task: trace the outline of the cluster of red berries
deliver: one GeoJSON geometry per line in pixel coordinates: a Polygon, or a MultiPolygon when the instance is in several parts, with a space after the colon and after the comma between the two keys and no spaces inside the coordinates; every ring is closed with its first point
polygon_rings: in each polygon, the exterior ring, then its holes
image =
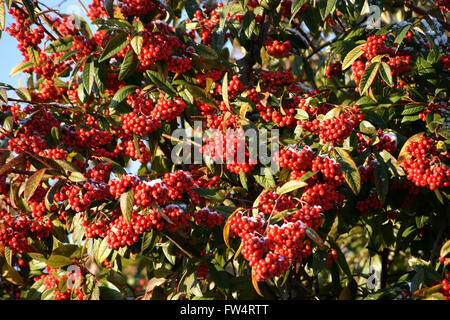
{"type": "Polygon", "coordinates": [[[364,51],[364,55],[366,59],[370,61],[373,58],[378,55],[383,54],[391,54],[395,52],[392,48],[388,48],[385,43],[387,36],[385,35],[373,35],[367,37],[367,40],[365,44],[361,46],[361,50],[364,51]]]}
{"type": "Polygon", "coordinates": [[[320,171],[324,182],[325,182],[331,186],[337,187],[343,184],[344,179],[342,171],[340,166],[335,160],[330,158],[326,155],[320,155],[315,157],[312,161],[311,166],[311,170],[314,172],[320,171]]]}
{"type": "Polygon", "coordinates": [[[312,205],[304,205],[299,209],[295,211],[286,218],[286,220],[291,222],[300,221],[306,226],[315,230],[316,230],[320,227],[322,223],[322,219],[323,211],[322,207],[318,205],[310,206],[312,205]]]}
{"type": "Polygon", "coordinates": [[[364,182],[368,182],[374,183],[374,165],[373,161],[370,161],[367,165],[363,166],[359,166],[358,169],[359,172],[361,177],[361,181],[364,182]]]}
{"type": "Polygon", "coordinates": [[[204,208],[195,212],[194,213],[194,220],[196,225],[204,225],[209,228],[212,228],[216,226],[220,226],[224,220],[224,216],[218,213],[207,208],[204,208]]]}
{"type": "MultiPolygon", "coordinates": [[[[381,59],[382,61],[387,63],[390,67],[392,75],[396,77],[399,77],[407,73],[410,69],[409,65],[411,61],[411,58],[405,50],[396,52],[393,48],[386,46],[387,35],[373,35],[368,37],[366,43],[360,47],[364,53],[363,55],[352,63],[353,71],[352,75],[356,84],[359,84],[362,76],[365,70],[371,63],[371,59],[379,55],[387,55],[381,59]]],[[[406,84],[402,81],[397,81],[396,87],[401,88],[406,84]]],[[[408,34],[408,39],[411,38],[412,34],[408,34]]],[[[355,90],[359,90],[358,86],[355,90]]]]}
{"type": "Polygon", "coordinates": [[[372,139],[361,133],[357,133],[358,145],[357,149],[359,153],[361,153],[366,150],[370,145],[371,150],[378,151],[385,150],[392,154],[394,154],[397,150],[397,136],[393,133],[385,133],[382,129],[378,129],[376,133],[378,140],[375,144],[371,145],[372,139]]]}
{"type": "Polygon", "coordinates": [[[196,271],[197,277],[197,279],[201,280],[205,280],[205,279],[209,273],[209,269],[206,263],[202,262],[203,263],[200,263],[196,271]]]}
{"type": "Polygon", "coordinates": [[[431,103],[427,105],[425,110],[421,113],[418,115],[421,120],[425,122],[426,122],[427,115],[431,113],[434,114],[438,114],[440,115],[446,113],[449,107],[444,105],[431,103]]]}
{"type": "MultiPolygon", "coordinates": [[[[281,9],[282,17],[285,18],[290,19],[292,16],[292,0],[282,0],[281,5],[281,9]]],[[[303,13],[308,9],[309,5],[310,4],[306,3],[300,8],[296,15],[296,17],[300,16],[303,13]]]]}
{"type": "Polygon", "coordinates": [[[314,159],[314,155],[311,148],[308,145],[300,149],[296,147],[292,147],[287,149],[281,149],[278,153],[274,155],[275,160],[281,168],[286,167],[294,171],[299,171],[308,169],[312,164],[312,160],[314,159]]]}
{"type": "Polygon", "coordinates": [[[325,211],[338,207],[342,205],[345,198],[343,194],[339,193],[334,186],[324,183],[326,184],[316,184],[312,186],[307,186],[301,198],[301,199],[310,205],[315,206],[319,206],[325,211]]]}
{"type": "Polygon", "coordinates": [[[266,214],[271,214],[272,212],[276,213],[281,212],[285,210],[291,209],[295,207],[295,203],[293,201],[290,196],[284,194],[280,196],[275,192],[268,192],[261,194],[258,205],[259,209],[266,214]]]}
{"type": "Polygon", "coordinates": [[[277,58],[280,58],[288,56],[292,47],[291,43],[287,40],[283,42],[282,41],[274,40],[273,39],[269,37],[264,43],[264,45],[269,55],[273,56],[277,58]]]}
{"type": "Polygon", "coordinates": [[[226,130],[225,134],[220,131],[216,132],[215,135],[209,138],[205,137],[203,139],[204,143],[200,149],[200,152],[204,154],[214,161],[217,162],[223,161],[226,165],[226,169],[231,172],[238,174],[242,172],[248,173],[255,169],[256,159],[251,158],[242,128],[240,128],[242,135],[238,134],[233,130],[226,130]]]}
{"type": "MultiPolygon", "coordinates": [[[[211,43],[214,30],[219,24],[220,20],[220,13],[215,9],[206,8],[203,10],[197,10],[194,15],[194,19],[199,22],[200,26],[199,34],[202,40],[205,45],[210,45],[211,43]]],[[[217,4],[217,9],[221,9],[223,6],[222,2],[217,4]]]]}
{"type": "Polygon", "coordinates": [[[299,261],[311,254],[309,243],[309,241],[305,241],[306,232],[304,228],[304,224],[300,221],[290,222],[286,223],[281,226],[275,225],[269,225],[267,231],[267,236],[271,241],[271,246],[275,252],[282,256],[290,262],[294,262],[299,261]]]}
{"type": "Polygon", "coordinates": [[[150,181],[139,181],[134,188],[134,199],[136,204],[140,207],[149,207],[156,203],[161,204],[167,202],[168,199],[167,194],[167,188],[161,179],[158,179],[150,181]]]}
{"type": "Polygon", "coordinates": [[[114,152],[116,155],[129,156],[131,159],[136,160],[143,164],[150,162],[151,158],[151,153],[146,146],[142,140],[138,139],[137,141],[137,145],[132,137],[126,137],[119,142],[116,146],[114,152]]]}
{"type": "Polygon", "coordinates": [[[409,64],[411,60],[411,57],[407,55],[406,56],[402,56],[398,55],[399,56],[391,57],[386,63],[390,66],[391,70],[393,76],[399,76],[410,71],[409,64]]]}
{"type": "Polygon", "coordinates": [[[446,11],[446,12],[450,12],[450,0],[439,0],[435,2],[435,6],[440,8],[446,11]]]}
{"type": "Polygon", "coordinates": [[[341,76],[342,74],[342,64],[340,61],[336,61],[327,67],[326,71],[326,75],[328,79],[341,76]]]}
{"type": "Polygon", "coordinates": [[[168,58],[168,70],[171,72],[181,74],[185,72],[186,72],[192,68],[192,62],[191,58],[188,57],[183,55],[184,56],[172,56],[168,58]]]}
{"type": "Polygon", "coordinates": [[[356,207],[361,213],[361,214],[365,216],[368,215],[370,210],[380,210],[382,207],[377,195],[372,195],[367,198],[363,200],[357,202],[356,207]]]}
{"type": "Polygon", "coordinates": [[[105,8],[104,0],[92,0],[92,1],[88,6],[88,11],[87,16],[92,20],[93,20],[106,17],[107,15],[105,8]]]}
{"type": "Polygon", "coordinates": [[[160,97],[155,105],[154,109],[152,110],[151,117],[156,120],[157,119],[161,119],[167,122],[170,122],[174,120],[185,110],[186,104],[181,98],[175,98],[171,100],[167,99],[163,96],[160,97]]]}
{"type": "Polygon", "coordinates": [[[257,106],[260,116],[264,122],[271,122],[275,123],[279,127],[285,127],[292,128],[296,123],[295,115],[296,111],[296,105],[295,100],[288,102],[282,106],[273,107],[268,104],[265,107],[262,103],[257,103],[257,106]]]}
{"type": "Polygon", "coordinates": [[[86,172],[85,177],[89,179],[100,181],[104,182],[108,180],[110,176],[112,167],[112,163],[99,163],[94,167],[86,172]]]}
{"type": "Polygon", "coordinates": [[[448,273],[445,278],[442,282],[442,286],[440,290],[440,294],[441,292],[444,296],[446,300],[450,300],[450,280],[449,282],[450,277],[450,273],[448,273]]]}
{"type": "Polygon", "coordinates": [[[44,26],[39,26],[35,29],[30,28],[33,23],[24,10],[23,11],[19,9],[11,8],[8,13],[15,18],[16,23],[12,23],[9,27],[5,28],[8,33],[18,41],[18,48],[21,52],[24,57],[29,61],[28,51],[27,48],[29,47],[36,48],[40,44],[44,37],[44,26]]]}
{"type": "Polygon", "coordinates": [[[161,127],[161,121],[155,121],[143,114],[139,115],[134,112],[130,112],[130,113],[120,116],[121,125],[121,129],[125,135],[129,136],[134,134],[138,136],[142,136],[148,133],[155,131],[161,127]]]}
{"type": "Polygon", "coordinates": [[[46,273],[40,276],[36,276],[34,279],[35,282],[42,280],[44,285],[45,291],[53,289],[52,296],[55,300],[85,300],[85,295],[83,292],[82,287],[85,283],[85,278],[84,274],[88,271],[83,267],[79,269],[82,271],[78,272],[74,271],[70,273],[59,268],[54,268],[46,267],[46,273]],[[78,284],[78,286],[73,288],[69,287],[71,286],[64,285],[69,281],[74,284],[78,284]]]}
{"type": "Polygon", "coordinates": [[[265,89],[271,93],[275,93],[279,88],[285,88],[292,92],[296,92],[295,87],[293,87],[294,81],[294,77],[293,73],[289,70],[283,71],[279,70],[277,71],[261,71],[262,83],[265,89]]]}
{"type": "Polygon", "coordinates": [[[363,119],[363,115],[359,111],[356,105],[353,108],[346,111],[331,119],[326,119],[322,121],[315,119],[311,121],[301,122],[299,123],[303,129],[318,135],[323,143],[331,142],[334,144],[343,144],[345,139],[349,137],[353,130],[359,127],[359,125],[363,119]]]}
{"type": "Polygon", "coordinates": [[[252,269],[252,274],[257,281],[263,281],[271,278],[277,276],[281,275],[289,269],[289,261],[283,256],[276,253],[270,252],[265,255],[263,259],[258,260],[252,269]]]}
{"type": "Polygon", "coordinates": [[[109,183],[110,190],[111,194],[117,198],[119,198],[122,194],[126,192],[131,188],[135,188],[139,182],[140,180],[138,177],[133,175],[127,174],[128,175],[124,175],[120,178],[115,178],[110,180],[109,183]]]}
{"type": "Polygon", "coordinates": [[[262,213],[255,217],[249,217],[244,215],[240,212],[238,212],[229,219],[227,223],[230,227],[230,237],[238,237],[242,238],[245,234],[249,233],[262,234],[264,233],[264,226],[266,222],[262,213]]]}
{"type": "Polygon", "coordinates": [[[406,148],[406,152],[412,157],[402,162],[402,166],[407,174],[407,179],[413,182],[416,186],[427,187],[431,190],[445,188],[450,185],[450,168],[441,162],[448,161],[449,155],[439,153],[436,147],[436,141],[425,137],[423,137],[418,141],[411,141],[406,148]]]}
{"type": "Polygon", "coordinates": [[[119,0],[118,5],[122,14],[126,17],[142,16],[146,15],[152,11],[156,8],[156,4],[153,1],[149,0],[119,0]]]}
{"type": "Polygon", "coordinates": [[[45,140],[39,135],[28,135],[23,133],[19,133],[16,137],[8,140],[8,149],[18,154],[22,154],[25,151],[31,152],[35,154],[39,154],[47,148],[47,144],[45,140]]]}

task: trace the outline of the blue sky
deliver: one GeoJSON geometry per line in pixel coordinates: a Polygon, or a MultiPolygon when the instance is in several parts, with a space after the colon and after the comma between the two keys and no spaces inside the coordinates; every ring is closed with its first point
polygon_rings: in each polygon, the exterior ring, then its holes
{"type": "MultiPolygon", "coordinates": [[[[15,87],[18,87],[19,77],[24,86],[26,82],[26,77],[24,74],[20,74],[13,77],[8,77],[12,68],[23,61],[23,58],[18,49],[16,40],[9,35],[6,31],[3,31],[1,36],[0,43],[0,82],[11,84],[15,87]]],[[[76,0],[44,0],[40,2],[53,9],[58,9],[63,13],[75,13],[81,15],[83,18],[87,19],[83,12],[78,5],[76,0]]],[[[14,20],[7,12],[6,17],[6,26],[9,26],[14,20]]],[[[81,2],[87,7],[90,1],[85,0],[81,2]]]]}

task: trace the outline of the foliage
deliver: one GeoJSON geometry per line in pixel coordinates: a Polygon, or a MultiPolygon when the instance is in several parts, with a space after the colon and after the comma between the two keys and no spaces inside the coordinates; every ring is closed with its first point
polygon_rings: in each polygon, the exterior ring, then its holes
{"type": "Polygon", "coordinates": [[[4,299],[388,299],[449,299],[449,217],[449,100],[448,1],[425,1],[247,0],[201,3],[195,0],[93,0],[86,11],[91,22],[47,8],[35,0],[1,1],[0,6],[0,28],[15,37],[24,60],[10,72],[27,74],[26,86],[17,88],[1,82],[0,145],[0,296],[4,299]],[[280,169],[274,173],[266,163],[250,161],[249,144],[243,133],[249,129],[269,130],[279,129],[280,153],[269,144],[269,153],[280,169]],[[197,164],[175,163],[173,154],[184,142],[171,134],[179,127],[192,132],[196,121],[202,121],[203,129],[217,129],[216,134],[187,144],[190,152],[198,151],[216,160],[197,164]],[[231,128],[240,133],[224,146],[226,154],[213,153],[220,133],[227,134],[231,128]],[[373,28],[366,10],[368,4],[381,8],[383,23],[373,28]],[[245,164],[236,160],[236,146],[245,149],[245,164]],[[6,28],[5,14],[12,15],[17,22],[6,28]]]}

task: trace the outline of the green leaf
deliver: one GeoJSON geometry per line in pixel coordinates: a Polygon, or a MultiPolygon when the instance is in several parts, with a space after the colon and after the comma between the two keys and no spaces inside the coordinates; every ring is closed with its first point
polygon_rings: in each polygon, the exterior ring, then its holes
{"type": "Polygon", "coordinates": [[[388,168],[382,157],[377,153],[375,153],[376,161],[374,161],[374,172],[375,184],[377,192],[381,205],[383,205],[386,199],[388,193],[389,187],[389,173],[388,168]]]}
{"type": "Polygon", "coordinates": [[[274,188],[276,185],[274,178],[271,172],[270,171],[271,169],[266,167],[265,169],[264,167],[265,174],[263,175],[255,175],[253,176],[256,182],[265,188],[274,188]]]}
{"type": "Polygon", "coordinates": [[[68,177],[70,181],[77,182],[82,182],[86,181],[86,177],[80,172],[72,172],[69,177],[68,177]]]}
{"type": "Polygon", "coordinates": [[[222,202],[224,199],[224,197],[219,194],[215,191],[210,189],[204,188],[197,188],[192,190],[194,191],[200,195],[201,197],[213,200],[218,200],[216,201],[222,202]]]}
{"type": "Polygon", "coordinates": [[[245,172],[244,173],[243,171],[239,173],[240,180],[241,184],[242,185],[244,189],[248,190],[247,179],[245,172]]]}
{"type": "Polygon", "coordinates": [[[66,160],[62,160],[56,159],[58,160],[54,160],[61,168],[69,172],[80,172],[80,169],[73,163],[66,160]]]}
{"type": "Polygon", "coordinates": [[[0,99],[7,104],[8,104],[8,98],[7,94],[6,89],[2,88],[0,88],[0,99]]]}
{"type": "Polygon", "coordinates": [[[105,0],[104,2],[104,6],[106,13],[107,11],[108,16],[112,18],[114,15],[114,0],[105,0]]]}
{"type": "Polygon", "coordinates": [[[176,91],[171,84],[166,81],[166,79],[162,79],[160,74],[156,71],[148,70],[146,73],[147,75],[154,84],[160,89],[166,93],[171,96],[177,96],[177,92],[176,91]]]}
{"type": "Polygon", "coordinates": [[[97,249],[95,253],[95,257],[97,261],[100,265],[104,262],[112,251],[112,249],[108,248],[108,237],[106,237],[102,239],[100,244],[97,249]]]}
{"type": "Polygon", "coordinates": [[[353,62],[359,58],[363,53],[364,55],[364,51],[361,49],[362,45],[359,45],[350,51],[345,57],[342,63],[342,70],[344,70],[351,66],[353,62]]]}
{"type": "Polygon", "coordinates": [[[122,102],[131,94],[135,92],[137,87],[136,85],[128,85],[119,89],[115,94],[110,104],[112,108],[116,107],[117,106],[122,102]]]}
{"type": "Polygon", "coordinates": [[[446,257],[450,252],[450,240],[448,240],[441,248],[440,253],[440,257],[446,257]]]}
{"type": "Polygon", "coordinates": [[[288,193],[298,189],[304,187],[308,185],[307,183],[300,180],[291,180],[293,181],[289,181],[277,189],[276,193],[280,196],[286,193],[288,193]]]}
{"type": "Polygon", "coordinates": [[[223,100],[225,103],[228,109],[230,109],[229,99],[228,94],[228,73],[226,73],[223,79],[222,86],[222,94],[223,100]]]}
{"type": "Polygon", "coordinates": [[[64,38],[55,40],[45,48],[44,52],[47,53],[56,53],[60,52],[67,51],[72,48],[73,44],[73,38],[72,36],[64,38]]]}
{"type": "Polygon", "coordinates": [[[5,7],[4,0],[0,0],[0,31],[3,31],[5,28],[5,21],[6,17],[5,12],[5,7]]]}
{"type": "Polygon", "coordinates": [[[134,201],[134,193],[133,189],[130,189],[130,190],[122,194],[120,198],[120,205],[121,211],[126,221],[130,222],[133,209],[134,201]]]}
{"type": "Polygon", "coordinates": [[[30,16],[30,20],[33,21],[34,21],[35,17],[34,6],[32,1],[30,0],[22,0],[23,5],[25,6],[26,10],[30,16]]]}
{"type": "Polygon", "coordinates": [[[2,129],[3,129],[8,132],[11,132],[13,130],[14,126],[14,117],[12,116],[7,116],[4,121],[3,124],[2,129]]]}
{"type": "Polygon", "coordinates": [[[131,46],[136,54],[140,55],[142,50],[144,38],[143,40],[143,34],[145,30],[143,23],[139,20],[137,20],[133,22],[133,25],[135,30],[135,34],[131,40],[131,46]]]}
{"type": "Polygon", "coordinates": [[[122,32],[117,34],[108,42],[108,43],[106,47],[103,51],[99,59],[99,63],[100,62],[104,61],[112,57],[122,50],[128,43],[127,38],[127,33],[122,32]]]}
{"type": "Polygon", "coordinates": [[[381,62],[381,64],[380,73],[382,78],[388,85],[392,87],[393,86],[393,82],[392,73],[391,69],[387,63],[383,62],[381,62]]]}
{"type": "Polygon", "coordinates": [[[196,44],[198,45],[194,45],[195,51],[196,53],[204,59],[209,60],[217,60],[218,58],[218,56],[216,52],[211,47],[201,44],[196,44]]]}
{"type": "Polygon", "coordinates": [[[20,154],[16,157],[6,163],[2,166],[0,168],[0,176],[2,175],[9,170],[19,164],[23,162],[25,158],[25,156],[22,152],[22,154],[20,154]]]}
{"type": "MultiPolygon", "coordinates": [[[[327,4],[326,5],[325,10],[322,15],[322,11],[321,10],[322,19],[325,20],[331,12],[335,9],[337,0],[327,0],[327,4]]],[[[324,0],[320,1],[323,2],[323,1],[324,0]]]]}
{"type": "Polygon", "coordinates": [[[100,287],[99,285],[101,299],[106,300],[123,300],[123,297],[120,291],[115,285],[110,282],[106,280],[102,280],[100,287]]]}
{"type": "Polygon", "coordinates": [[[412,104],[414,105],[407,105],[405,106],[403,111],[402,111],[401,115],[415,115],[419,113],[424,111],[426,108],[427,107],[422,105],[418,105],[412,104]]]}
{"type": "Polygon", "coordinates": [[[128,50],[124,59],[120,67],[119,75],[118,78],[119,80],[123,80],[125,79],[134,73],[138,65],[138,60],[133,50],[128,50]]]}
{"type": "Polygon", "coordinates": [[[197,86],[192,85],[190,84],[186,84],[186,89],[198,100],[206,104],[217,108],[217,104],[216,103],[212,96],[205,92],[205,90],[197,86]]]}
{"type": "Polygon", "coordinates": [[[28,46],[27,49],[28,54],[31,62],[36,66],[40,66],[40,58],[39,53],[34,47],[30,46],[28,46]]]}
{"type": "Polygon", "coordinates": [[[302,6],[308,2],[308,0],[294,0],[292,3],[291,10],[292,17],[291,18],[291,22],[295,17],[296,15],[302,7],[302,6]]]}
{"type": "Polygon", "coordinates": [[[400,45],[403,41],[406,35],[412,26],[413,25],[409,24],[405,26],[404,26],[400,32],[401,33],[398,33],[394,41],[397,45],[395,52],[396,51],[400,48],[400,45]]]}
{"type": "Polygon", "coordinates": [[[51,205],[54,196],[65,183],[65,181],[61,179],[60,179],[51,186],[47,192],[45,197],[44,202],[45,204],[47,209],[50,209],[51,205]]]}
{"type": "Polygon", "coordinates": [[[47,169],[44,168],[36,172],[30,177],[28,179],[25,184],[24,197],[27,202],[33,195],[36,190],[39,186],[44,175],[47,169]]]}
{"type": "Polygon", "coordinates": [[[380,62],[375,62],[368,66],[365,70],[361,78],[359,86],[361,96],[362,94],[363,96],[370,87],[375,79],[376,76],[378,72],[380,66],[380,62]]]}
{"type": "Polygon", "coordinates": [[[172,255],[168,252],[168,246],[164,246],[163,245],[162,250],[167,260],[173,265],[175,265],[176,261],[176,256],[172,255]]]}
{"type": "Polygon", "coordinates": [[[355,195],[359,194],[361,187],[361,179],[359,171],[354,161],[348,153],[343,149],[335,146],[333,154],[335,158],[340,165],[343,172],[344,178],[348,185],[355,195]]]}
{"type": "Polygon", "coordinates": [[[9,266],[12,266],[12,258],[13,254],[10,248],[6,246],[4,248],[4,255],[5,259],[9,266]]]}
{"type": "Polygon", "coordinates": [[[6,263],[7,264],[3,264],[1,271],[1,275],[8,281],[13,284],[21,286],[25,284],[24,280],[18,271],[16,270],[8,264],[6,263]]]}
{"type": "Polygon", "coordinates": [[[56,255],[52,254],[49,259],[45,260],[45,262],[49,267],[54,268],[59,268],[73,264],[73,262],[71,258],[61,255],[56,255]]]}
{"type": "Polygon", "coordinates": [[[95,68],[93,60],[90,57],[86,62],[83,68],[82,78],[83,80],[84,89],[87,91],[88,95],[91,93],[95,78],[95,68]]]}

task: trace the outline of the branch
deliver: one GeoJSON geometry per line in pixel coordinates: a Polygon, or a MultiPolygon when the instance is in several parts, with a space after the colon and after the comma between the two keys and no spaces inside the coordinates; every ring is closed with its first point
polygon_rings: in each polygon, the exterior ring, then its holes
{"type": "Polygon", "coordinates": [[[181,236],[176,233],[169,233],[165,231],[161,232],[171,241],[184,253],[190,258],[197,258],[201,257],[200,252],[194,247],[185,241],[181,236]]]}
{"type": "MultiPolygon", "coordinates": [[[[403,5],[416,13],[420,15],[428,15],[428,12],[420,8],[409,2],[405,1],[404,1],[403,5]]],[[[450,24],[441,19],[437,18],[437,19],[447,31],[450,31],[450,24]]]]}

